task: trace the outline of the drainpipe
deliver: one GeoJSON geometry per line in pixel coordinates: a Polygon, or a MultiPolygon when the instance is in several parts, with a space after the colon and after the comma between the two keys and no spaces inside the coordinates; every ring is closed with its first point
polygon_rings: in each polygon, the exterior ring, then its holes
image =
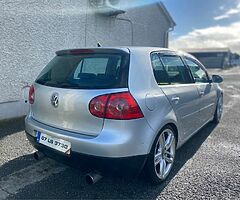
{"type": "Polygon", "coordinates": [[[130,23],[131,27],[131,44],[133,47],[134,43],[134,27],[133,22],[129,19],[119,17],[115,17],[116,20],[125,21],[130,23]]]}
{"type": "Polygon", "coordinates": [[[174,27],[170,27],[165,33],[165,48],[168,48],[169,42],[169,33],[173,31],[174,31],[174,27]]]}

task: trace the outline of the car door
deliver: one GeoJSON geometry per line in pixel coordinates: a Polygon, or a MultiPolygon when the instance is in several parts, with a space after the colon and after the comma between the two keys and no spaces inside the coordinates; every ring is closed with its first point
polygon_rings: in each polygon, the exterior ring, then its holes
{"type": "Polygon", "coordinates": [[[198,112],[197,105],[199,94],[195,84],[192,84],[193,81],[191,77],[190,73],[187,68],[184,64],[180,56],[176,55],[168,54],[154,53],[152,55],[152,59],[154,74],[156,80],[159,85],[160,89],[164,92],[173,108],[177,117],[177,119],[181,128],[181,136],[182,140],[186,139],[188,136],[194,132],[198,125],[196,124],[198,116],[197,115],[198,112]]]}
{"type": "Polygon", "coordinates": [[[211,119],[214,114],[215,110],[215,105],[217,94],[212,83],[209,78],[208,74],[205,68],[196,60],[192,58],[185,57],[184,59],[192,74],[199,93],[200,99],[199,97],[198,104],[199,114],[198,116],[201,127],[202,126],[211,119]]]}

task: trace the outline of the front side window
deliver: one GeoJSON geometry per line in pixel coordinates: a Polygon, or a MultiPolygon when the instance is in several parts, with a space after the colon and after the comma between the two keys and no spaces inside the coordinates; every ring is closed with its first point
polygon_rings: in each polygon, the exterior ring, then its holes
{"type": "Polygon", "coordinates": [[[208,77],[206,73],[201,67],[199,64],[194,61],[187,58],[185,58],[185,60],[191,72],[196,83],[207,83],[208,81],[208,77]]]}
{"type": "Polygon", "coordinates": [[[181,84],[191,83],[191,79],[188,72],[187,71],[186,67],[183,62],[179,56],[171,55],[162,55],[157,53],[153,53],[151,56],[153,69],[155,78],[158,84],[161,85],[181,84]]]}

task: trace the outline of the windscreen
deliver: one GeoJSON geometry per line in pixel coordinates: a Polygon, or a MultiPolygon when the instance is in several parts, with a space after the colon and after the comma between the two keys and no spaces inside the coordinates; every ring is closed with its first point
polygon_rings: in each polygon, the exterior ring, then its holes
{"type": "Polygon", "coordinates": [[[69,54],[63,55],[57,55],[43,70],[37,78],[36,83],[41,84],[46,86],[62,88],[83,89],[99,89],[122,88],[127,87],[128,77],[128,62],[127,55],[119,54],[107,54],[101,53],[99,54],[91,54],[73,55],[69,54]]]}

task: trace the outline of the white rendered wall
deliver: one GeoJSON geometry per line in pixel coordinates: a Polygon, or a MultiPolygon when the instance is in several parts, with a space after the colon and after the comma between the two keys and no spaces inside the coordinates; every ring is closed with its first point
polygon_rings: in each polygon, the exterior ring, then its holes
{"type": "Polygon", "coordinates": [[[49,1],[45,0],[1,0],[0,3],[0,120],[25,115],[28,109],[28,105],[24,103],[23,87],[27,84],[31,84],[42,69],[55,55],[55,51],[68,48],[95,47],[98,41],[105,46],[123,46],[127,45],[144,46],[156,46],[163,47],[165,43],[164,39],[166,38],[165,34],[169,27],[169,23],[164,14],[162,13],[157,5],[152,5],[128,10],[126,14],[120,15],[118,17],[130,19],[132,23],[111,17],[100,16],[94,13],[87,0],[53,0],[49,1]],[[134,37],[132,41],[132,33],[134,37]]]}

